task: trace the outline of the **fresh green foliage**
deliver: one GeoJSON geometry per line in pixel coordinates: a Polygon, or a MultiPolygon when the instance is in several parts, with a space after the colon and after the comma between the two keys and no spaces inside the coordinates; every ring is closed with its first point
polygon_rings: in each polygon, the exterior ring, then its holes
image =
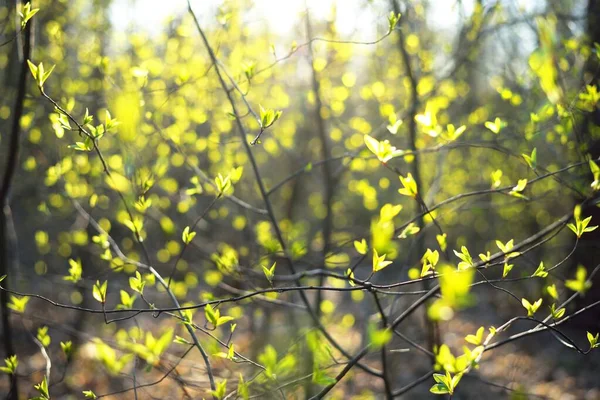
{"type": "Polygon", "coordinates": [[[462,374],[458,374],[453,376],[448,372],[445,374],[434,374],[433,377],[436,383],[435,385],[431,387],[430,392],[436,394],[448,394],[452,395],[461,378],[462,378],[462,374]]]}
{"type": "Polygon", "coordinates": [[[507,123],[501,119],[497,117],[492,121],[485,121],[484,126],[495,134],[499,134],[501,130],[505,128],[507,125],[507,123]]]}
{"type": "Polygon", "coordinates": [[[577,292],[583,295],[590,289],[592,285],[590,281],[587,280],[587,271],[585,267],[579,265],[577,268],[574,279],[569,279],[565,281],[565,286],[569,289],[573,291],[577,292]]]}
{"type": "Polygon", "coordinates": [[[485,329],[482,325],[477,331],[475,335],[471,334],[470,334],[465,337],[465,341],[466,341],[471,344],[478,346],[482,344],[484,331],[485,331],[485,329]]]}
{"type": "Polygon", "coordinates": [[[581,218],[581,206],[577,205],[574,210],[574,219],[575,223],[569,223],[567,226],[576,234],[577,238],[581,238],[584,233],[589,232],[596,230],[598,226],[588,226],[591,220],[592,216],[582,219],[581,218]]]}
{"type": "Polygon", "coordinates": [[[461,248],[461,252],[459,253],[458,251],[454,250],[453,251],[456,256],[461,260],[458,264],[458,270],[460,271],[471,268],[474,266],[474,262],[466,246],[462,246],[461,248]]]}
{"type": "Polygon", "coordinates": [[[537,167],[537,148],[534,148],[530,155],[524,154],[522,154],[522,156],[525,160],[529,166],[531,168],[535,170],[537,167]]]}
{"type": "Polygon", "coordinates": [[[211,394],[217,398],[219,400],[223,400],[226,394],[227,388],[227,380],[225,379],[217,383],[217,387],[216,390],[211,391],[211,394]]]}
{"type": "Polygon", "coordinates": [[[264,266],[262,266],[262,269],[266,278],[272,286],[273,280],[273,276],[274,278],[275,272],[276,262],[274,262],[270,268],[268,268],[264,266]]]}
{"type": "Polygon", "coordinates": [[[417,184],[413,177],[411,173],[408,173],[406,177],[398,176],[404,188],[399,189],[398,192],[403,195],[415,198],[418,194],[417,184]]]}
{"type": "Polygon", "coordinates": [[[22,297],[19,297],[12,295],[10,297],[10,303],[8,303],[8,308],[18,313],[24,313],[26,308],[27,303],[28,303],[30,298],[26,296],[22,297]]]}
{"type": "Polygon", "coordinates": [[[378,254],[376,249],[373,249],[373,253],[372,266],[373,273],[377,272],[392,264],[392,261],[386,260],[386,255],[384,254],[380,256],[378,254]]]}
{"type": "Polygon", "coordinates": [[[5,359],[4,362],[5,362],[5,366],[0,367],[0,371],[10,375],[16,374],[16,370],[19,363],[16,355],[11,355],[11,356],[5,359]]]}
{"type": "Polygon", "coordinates": [[[214,308],[210,305],[205,306],[205,316],[208,322],[209,322],[216,328],[230,321],[234,320],[234,318],[230,316],[220,316],[220,310],[214,308]]]}
{"type": "Polygon", "coordinates": [[[48,328],[47,326],[43,326],[38,328],[37,334],[37,338],[42,345],[43,346],[47,348],[50,344],[51,343],[51,339],[49,335],[48,334],[48,328]]]}
{"type": "Polygon", "coordinates": [[[191,242],[196,235],[196,232],[192,231],[190,231],[190,227],[188,226],[186,226],[183,231],[182,234],[182,241],[186,244],[192,243],[191,242]]]}
{"type": "Polygon", "coordinates": [[[50,396],[49,391],[47,378],[45,375],[41,383],[34,385],[34,388],[38,391],[39,395],[40,396],[33,397],[32,400],[50,400],[50,396]]]}
{"type": "Polygon", "coordinates": [[[404,151],[398,149],[390,144],[388,140],[380,141],[374,138],[369,135],[364,135],[364,141],[367,147],[382,163],[386,163],[392,159],[399,156],[403,155],[404,151]]]}
{"type": "Polygon", "coordinates": [[[82,393],[86,399],[97,399],[97,397],[95,393],[91,390],[84,390],[82,393]]]}
{"type": "Polygon", "coordinates": [[[368,245],[365,239],[361,239],[361,241],[354,240],[354,246],[356,250],[359,254],[363,255],[367,254],[368,250],[368,245]]]}
{"type": "Polygon", "coordinates": [[[524,298],[523,297],[522,302],[523,307],[527,310],[527,316],[529,317],[533,317],[536,311],[538,310],[542,303],[543,299],[539,298],[541,299],[536,300],[533,304],[528,301],[528,300],[524,298]]]}
{"type": "Polygon", "coordinates": [[[70,281],[76,283],[80,281],[82,276],[82,266],[80,258],[76,260],[72,259],[68,259],[69,267],[69,275],[62,278],[65,279],[63,280],[70,281]]]}
{"type": "Polygon", "coordinates": [[[590,345],[590,349],[594,349],[598,347],[600,347],[599,338],[600,334],[596,333],[598,334],[594,335],[589,332],[587,332],[587,338],[590,345]]]}
{"type": "Polygon", "coordinates": [[[28,2],[27,3],[23,5],[21,11],[18,13],[21,19],[21,28],[23,29],[31,18],[39,11],[39,8],[31,8],[31,4],[32,3],[28,2]]]}
{"type": "Polygon", "coordinates": [[[548,272],[545,269],[543,261],[542,260],[533,274],[532,276],[537,277],[545,278],[548,276],[548,272]]]}
{"type": "Polygon", "coordinates": [[[68,360],[70,360],[72,356],[73,352],[73,346],[71,341],[67,341],[65,342],[60,342],[60,344],[61,348],[67,359],[68,360]]]}
{"type": "Polygon", "coordinates": [[[564,316],[565,312],[566,311],[564,307],[557,309],[556,310],[556,306],[554,303],[550,306],[550,310],[552,318],[556,320],[561,318],[564,316]]]}
{"type": "Polygon", "coordinates": [[[99,302],[103,304],[106,302],[106,297],[108,281],[104,281],[102,284],[98,281],[97,280],[93,287],[93,297],[99,302]]]}
{"type": "Polygon", "coordinates": [[[30,70],[39,88],[43,91],[43,86],[45,82],[51,74],[56,66],[54,64],[47,72],[45,69],[41,61],[37,66],[29,60],[27,60],[30,70]]]}
{"type": "Polygon", "coordinates": [[[282,113],[280,110],[276,111],[268,108],[266,109],[261,105],[259,105],[260,111],[260,125],[263,130],[268,128],[272,125],[281,117],[282,113]]]}
{"type": "Polygon", "coordinates": [[[372,325],[369,328],[369,342],[374,349],[380,349],[392,340],[392,331],[389,329],[379,329],[372,325]]]}

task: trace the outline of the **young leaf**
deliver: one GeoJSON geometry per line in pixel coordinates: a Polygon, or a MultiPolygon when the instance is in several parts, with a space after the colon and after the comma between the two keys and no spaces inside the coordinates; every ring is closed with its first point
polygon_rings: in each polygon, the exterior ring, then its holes
{"type": "Polygon", "coordinates": [[[389,265],[392,264],[392,261],[387,261],[385,260],[386,256],[385,254],[381,256],[378,255],[377,250],[373,249],[373,263],[372,267],[373,269],[373,273],[377,272],[383,269],[389,265]]]}
{"type": "Polygon", "coordinates": [[[587,338],[590,344],[590,349],[592,349],[596,348],[600,346],[600,343],[598,342],[600,334],[598,333],[595,335],[594,335],[589,332],[587,332],[587,338]]]}
{"type": "Polygon", "coordinates": [[[196,235],[196,232],[192,231],[191,233],[190,231],[190,227],[188,226],[186,226],[183,231],[182,236],[182,240],[185,244],[189,244],[193,239],[196,235]]]}
{"type": "Polygon", "coordinates": [[[12,355],[4,360],[5,362],[5,366],[1,367],[0,366],[0,371],[5,373],[11,375],[15,374],[18,364],[18,359],[16,355],[12,355]]]}
{"type": "Polygon", "coordinates": [[[364,255],[367,253],[368,249],[368,245],[365,239],[362,239],[360,242],[356,240],[354,242],[354,246],[356,250],[359,254],[364,255]]]}
{"type": "Polygon", "coordinates": [[[536,311],[538,310],[542,303],[542,299],[541,298],[536,301],[532,304],[526,299],[522,297],[522,303],[523,307],[527,310],[528,314],[528,317],[533,317],[536,311]]]}
{"type": "Polygon", "coordinates": [[[97,280],[93,287],[93,297],[99,302],[103,304],[106,302],[107,283],[109,282],[105,281],[101,284],[97,280]]]}
{"type": "Polygon", "coordinates": [[[91,390],[85,390],[81,393],[83,393],[85,398],[88,399],[97,399],[97,397],[93,391],[91,390]]]}
{"type": "Polygon", "coordinates": [[[484,123],[484,126],[495,134],[497,134],[507,125],[506,122],[501,119],[497,117],[496,117],[494,121],[488,121],[484,123]]]}
{"type": "Polygon", "coordinates": [[[276,262],[274,262],[270,268],[268,268],[264,266],[262,266],[263,271],[266,278],[272,286],[272,281],[274,276],[276,264],[276,262]]]}
{"type": "Polygon", "coordinates": [[[535,170],[537,167],[537,148],[534,148],[531,154],[532,155],[522,154],[522,156],[525,160],[529,166],[531,168],[535,170]]]}
{"type": "Polygon", "coordinates": [[[558,300],[559,297],[557,289],[555,284],[553,284],[546,287],[546,290],[549,295],[556,300],[558,300]]]}
{"type": "Polygon", "coordinates": [[[12,310],[18,313],[24,313],[26,308],[26,306],[29,300],[29,297],[25,296],[24,296],[20,298],[13,295],[12,294],[10,298],[10,302],[7,306],[12,310]]]}
{"type": "Polygon", "coordinates": [[[374,138],[369,135],[364,135],[364,141],[367,147],[382,163],[386,163],[393,158],[403,155],[404,151],[398,149],[390,144],[388,140],[380,141],[374,138]]]}
{"type": "Polygon", "coordinates": [[[211,394],[217,398],[219,400],[223,400],[226,394],[227,379],[225,379],[216,384],[217,385],[216,390],[211,391],[211,394]]]}
{"type": "Polygon", "coordinates": [[[565,286],[569,289],[578,293],[583,294],[592,286],[591,282],[587,281],[587,269],[583,266],[579,265],[576,270],[575,279],[570,279],[565,281],[565,286]]]}
{"type": "Polygon", "coordinates": [[[465,337],[465,340],[469,343],[479,346],[481,343],[482,345],[483,338],[483,334],[485,330],[485,329],[482,325],[477,331],[475,335],[470,334],[465,337]]]}
{"type": "Polygon", "coordinates": [[[398,192],[403,195],[411,197],[416,198],[418,191],[417,185],[411,173],[408,173],[406,177],[398,176],[404,188],[399,189],[398,192]]]}
{"type": "Polygon", "coordinates": [[[27,23],[39,10],[39,8],[36,8],[32,9],[31,7],[31,3],[27,2],[18,13],[21,18],[21,28],[24,29],[27,23]]]}
{"type": "Polygon", "coordinates": [[[532,276],[535,277],[539,277],[544,278],[548,276],[548,272],[545,270],[543,261],[542,263],[541,261],[540,263],[536,270],[532,276]]]}

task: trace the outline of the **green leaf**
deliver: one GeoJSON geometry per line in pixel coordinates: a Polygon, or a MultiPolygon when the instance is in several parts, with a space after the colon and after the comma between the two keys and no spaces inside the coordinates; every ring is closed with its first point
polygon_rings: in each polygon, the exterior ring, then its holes
{"type": "Polygon", "coordinates": [[[548,272],[545,270],[543,261],[542,263],[541,261],[540,263],[536,270],[532,276],[535,277],[539,277],[544,278],[548,276],[548,272]]]}
{"type": "Polygon", "coordinates": [[[527,199],[527,197],[522,195],[521,192],[523,192],[527,185],[528,181],[527,179],[519,179],[517,185],[513,187],[509,193],[509,195],[516,197],[527,199]]]}
{"type": "Polygon", "coordinates": [[[570,279],[565,281],[565,286],[569,289],[573,291],[578,293],[583,294],[592,286],[591,282],[587,281],[587,270],[584,266],[580,265],[576,269],[575,279],[570,279]]]}
{"type": "Polygon", "coordinates": [[[244,381],[243,376],[241,373],[239,375],[237,391],[237,395],[243,399],[244,400],[248,400],[249,398],[249,391],[248,384],[244,381]]]}
{"type": "Polygon", "coordinates": [[[408,173],[406,177],[398,176],[404,188],[399,189],[398,192],[403,195],[411,197],[416,198],[418,191],[417,185],[411,173],[408,173]]]}
{"type": "Polygon", "coordinates": [[[542,303],[542,299],[541,298],[536,301],[532,304],[526,299],[522,297],[522,303],[523,307],[527,310],[528,314],[528,317],[533,317],[536,311],[538,310],[542,303]]]}
{"type": "Polygon", "coordinates": [[[73,350],[72,346],[72,342],[70,341],[62,342],[61,340],[60,344],[61,348],[67,359],[68,360],[71,358],[73,350]]]}
{"type": "Polygon", "coordinates": [[[397,134],[399,128],[403,123],[402,119],[398,119],[396,114],[395,113],[391,113],[388,115],[388,119],[389,123],[386,128],[390,133],[394,135],[397,134]]]}
{"type": "Polygon", "coordinates": [[[276,111],[272,109],[266,109],[261,105],[259,105],[260,111],[260,121],[261,129],[266,129],[278,120],[282,116],[282,111],[276,111]]]}
{"type": "Polygon", "coordinates": [[[445,233],[441,234],[436,235],[436,240],[441,250],[441,251],[445,252],[447,248],[447,234],[445,233]]]}
{"type": "Polygon", "coordinates": [[[107,283],[109,282],[105,281],[101,284],[97,280],[93,287],[93,297],[99,302],[103,304],[106,302],[107,283]]]}
{"type": "Polygon", "coordinates": [[[482,345],[484,330],[485,332],[485,329],[482,325],[477,331],[475,335],[470,334],[465,337],[465,340],[469,343],[479,346],[481,343],[482,345]]]}
{"type": "Polygon", "coordinates": [[[14,295],[11,295],[10,299],[10,303],[8,304],[8,308],[18,313],[24,313],[26,308],[26,306],[29,300],[29,297],[25,296],[21,297],[20,298],[14,295]]]}
{"type": "Polygon", "coordinates": [[[172,341],[179,344],[181,344],[192,345],[193,343],[180,336],[176,335],[174,340],[172,341]]]}
{"type": "Polygon", "coordinates": [[[186,226],[183,231],[182,236],[182,240],[186,245],[190,243],[196,235],[196,232],[192,231],[191,233],[190,231],[190,227],[188,226],[186,226]]]}
{"type": "Polygon", "coordinates": [[[140,271],[136,271],[135,273],[135,277],[130,277],[129,280],[130,288],[133,290],[138,293],[143,294],[144,287],[146,283],[139,272],[140,271]]]}
{"type": "Polygon", "coordinates": [[[389,265],[392,264],[392,261],[387,261],[385,260],[386,256],[385,254],[381,256],[378,255],[377,250],[373,249],[373,263],[372,267],[374,273],[379,271],[383,269],[389,265]]]}
{"type": "Polygon", "coordinates": [[[416,234],[420,231],[420,228],[413,222],[412,222],[407,225],[399,235],[398,238],[401,239],[405,239],[416,234]]]}
{"type": "Polygon", "coordinates": [[[76,283],[80,281],[82,276],[82,266],[81,261],[80,259],[76,260],[72,259],[69,259],[68,262],[70,267],[68,272],[70,272],[68,276],[63,277],[63,280],[70,281],[74,283],[76,283]]]}
{"type": "Polygon", "coordinates": [[[23,29],[31,18],[39,11],[39,8],[35,8],[33,10],[31,7],[31,3],[27,2],[18,13],[21,18],[21,28],[23,29]]]}
{"type": "Polygon", "coordinates": [[[217,195],[221,195],[228,190],[231,186],[231,182],[230,175],[228,175],[224,177],[219,173],[217,177],[215,179],[215,183],[217,190],[217,195]]]}
{"type": "Polygon", "coordinates": [[[468,269],[474,266],[473,260],[468,250],[465,246],[461,246],[461,251],[460,253],[455,250],[453,250],[454,254],[462,261],[458,263],[458,270],[460,271],[468,269]]]}
{"type": "Polygon", "coordinates": [[[501,119],[497,117],[496,117],[494,121],[485,121],[484,126],[495,134],[498,134],[503,128],[507,126],[506,122],[501,119]]]}
{"type": "Polygon", "coordinates": [[[394,205],[387,203],[380,210],[380,221],[390,221],[399,214],[403,207],[402,205],[394,205]]]}
{"type": "Polygon", "coordinates": [[[445,141],[450,142],[454,141],[460,137],[466,130],[466,126],[464,125],[461,126],[457,128],[452,124],[448,124],[445,132],[443,132],[441,136],[445,141]]]}
{"type": "Polygon", "coordinates": [[[505,278],[512,269],[514,265],[513,264],[509,264],[505,262],[504,264],[503,271],[503,278],[505,278]]]}
{"type": "Polygon", "coordinates": [[[5,359],[5,366],[1,367],[0,366],[0,371],[5,373],[11,375],[15,374],[18,364],[18,359],[16,355],[11,355],[11,356],[5,359]]]}
{"type": "Polygon", "coordinates": [[[600,168],[596,163],[594,160],[590,159],[589,162],[590,169],[593,175],[594,180],[590,186],[591,186],[594,191],[596,191],[600,189],[600,168]]]}
{"type": "Polygon", "coordinates": [[[50,399],[50,395],[49,395],[47,378],[45,375],[41,383],[39,384],[34,385],[34,387],[40,394],[42,399],[50,399]]]}
{"type": "Polygon", "coordinates": [[[531,154],[532,155],[522,154],[522,156],[525,160],[529,166],[531,168],[535,170],[537,167],[537,148],[534,148],[531,154]]]}
{"type": "Polygon", "coordinates": [[[401,17],[401,14],[399,13],[397,14],[392,11],[391,11],[388,16],[388,32],[392,32],[395,28],[401,17]]]}
{"type": "Polygon", "coordinates": [[[39,327],[37,332],[37,336],[36,336],[40,343],[46,348],[50,345],[51,341],[51,339],[49,335],[48,334],[48,327],[46,326],[41,326],[43,327],[39,327]]]}
{"type": "Polygon", "coordinates": [[[360,242],[357,240],[354,241],[354,246],[356,250],[359,254],[364,255],[368,252],[368,246],[367,242],[363,237],[360,242]]]}
{"type": "Polygon", "coordinates": [[[86,399],[97,399],[97,397],[93,391],[91,390],[85,390],[81,393],[83,393],[86,399]]]}
{"type": "Polygon", "coordinates": [[[403,155],[405,152],[401,150],[396,149],[396,147],[391,145],[388,140],[380,141],[374,138],[369,135],[364,135],[364,141],[366,146],[382,163],[386,163],[393,158],[403,155]]]}
{"type": "Polygon", "coordinates": [[[222,400],[225,397],[226,393],[227,380],[225,379],[219,382],[218,382],[216,386],[216,390],[212,391],[211,390],[211,394],[217,398],[218,400],[222,400]]]}
{"type": "Polygon", "coordinates": [[[557,310],[555,309],[556,305],[553,303],[550,307],[551,315],[553,319],[559,319],[563,317],[566,311],[564,307],[557,310]]]}
{"type": "Polygon", "coordinates": [[[369,331],[369,339],[370,343],[375,349],[379,349],[389,343],[392,338],[393,334],[391,329],[378,329],[371,325],[369,331]]]}
{"type": "Polygon", "coordinates": [[[590,344],[590,349],[592,349],[596,348],[600,346],[599,339],[600,334],[598,333],[595,335],[594,335],[589,332],[587,332],[587,338],[590,344]]]}
{"type": "Polygon", "coordinates": [[[38,67],[29,60],[27,60],[28,65],[30,70],[33,77],[37,82],[38,79],[38,67]]]}
{"type": "Polygon", "coordinates": [[[546,289],[547,293],[553,298],[557,300],[558,300],[559,297],[557,289],[555,284],[553,284],[546,287],[546,289]]]}
{"type": "Polygon", "coordinates": [[[336,382],[336,379],[327,375],[326,374],[324,370],[320,368],[315,364],[313,368],[312,382],[318,385],[325,386],[329,385],[336,382]]]}
{"type": "Polygon", "coordinates": [[[503,171],[498,169],[491,173],[492,186],[491,184],[492,189],[495,189],[501,186],[502,182],[501,183],[501,179],[503,175],[503,171]]]}
{"type": "Polygon", "coordinates": [[[274,262],[270,268],[268,268],[264,266],[262,266],[263,271],[266,278],[269,282],[270,284],[274,283],[272,281],[274,276],[276,264],[276,262],[274,262]]]}
{"type": "Polygon", "coordinates": [[[218,318],[220,317],[220,312],[217,308],[216,311],[209,303],[205,308],[205,316],[208,322],[209,322],[215,326],[217,325],[218,318]]]}

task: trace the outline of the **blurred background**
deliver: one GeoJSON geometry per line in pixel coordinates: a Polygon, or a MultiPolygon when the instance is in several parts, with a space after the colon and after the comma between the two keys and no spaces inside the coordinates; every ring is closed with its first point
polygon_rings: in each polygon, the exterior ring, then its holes
{"type": "MultiPolygon", "coordinates": [[[[190,3],[220,63],[250,141],[261,131],[255,115],[261,107],[282,111],[282,115],[251,148],[289,252],[299,271],[322,269],[342,275],[354,264],[356,278],[369,278],[371,261],[357,253],[352,242],[363,239],[394,263],[371,279],[376,283],[391,283],[418,278],[424,251],[441,247],[436,235],[446,234],[446,262],[458,263],[451,250],[467,246],[473,256],[499,251],[496,242],[523,241],[572,211],[575,204],[591,196],[591,175],[584,156],[599,157],[597,48],[600,7],[597,1],[441,0],[437,1],[297,0],[190,1],[190,3]],[[410,153],[382,164],[365,145],[365,134],[410,153]],[[399,175],[415,177],[424,203],[435,210],[420,219],[421,205],[400,193],[399,175]],[[531,182],[520,197],[485,191],[514,185],[525,177],[531,182]],[[399,213],[386,220],[380,211],[386,204],[403,206],[399,213]],[[449,124],[466,129],[458,139],[448,140],[449,124]],[[403,14],[391,32],[388,18],[390,12],[403,14]],[[537,155],[535,169],[524,160],[535,148],[537,155]],[[475,193],[437,207],[444,200],[471,191],[475,193]],[[579,163],[555,176],[546,174],[579,163]]],[[[195,303],[268,287],[261,267],[276,263],[282,286],[290,283],[279,243],[229,103],[185,1],[45,0],[32,2],[40,10],[32,20],[32,62],[56,67],[44,86],[46,93],[80,121],[88,110],[94,125],[106,122],[107,112],[121,124],[98,143],[109,169],[124,179],[123,196],[134,216],[133,221],[113,185],[107,182],[97,154],[67,147],[81,140],[77,132],[65,129],[53,107],[29,81],[21,124],[21,152],[7,213],[7,281],[14,290],[42,295],[64,304],[97,309],[91,289],[95,281],[109,280],[108,309],[119,305],[118,290],[127,290],[137,267],[108,252],[106,239],[90,223],[90,218],[107,231],[128,258],[151,264],[164,277],[174,276],[171,287],[181,303],[195,303]],[[234,186],[216,203],[214,177],[229,175],[234,186]],[[65,281],[71,260],[81,262],[83,273],[80,282],[65,281]],[[182,230],[197,223],[197,235],[188,247],[181,243],[182,230]],[[133,225],[139,230],[148,256],[137,242],[133,225]]],[[[102,394],[130,388],[132,371],[138,370],[137,382],[154,382],[177,364],[176,374],[139,392],[140,398],[199,398],[206,396],[207,378],[199,355],[172,344],[158,366],[146,373],[142,361],[108,373],[97,339],[121,352],[120,339],[149,331],[158,336],[168,325],[184,336],[182,325],[163,316],[144,315],[107,326],[101,316],[57,308],[33,299],[24,315],[12,315],[16,351],[21,361],[23,394],[39,381],[46,363],[29,336],[47,325],[54,340],[48,352],[57,359],[53,374],[55,398],[79,398],[82,389],[102,394]],[[72,340],[77,351],[68,363],[61,359],[60,340],[72,340]]],[[[479,370],[464,378],[456,398],[523,398],[600,399],[598,356],[583,357],[561,345],[551,334],[541,334],[487,353],[479,370]]],[[[247,301],[222,305],[221,312],[236,318],[235,349],[255,360],[264,359],[269,344],[294,367],[278,378],[281,385],[307,375],[301,349],[312,323],[306,314],[293,307],[301,304],[297,293],[272,293],[247,301]]],[[[501,284],[517,296],[552,303],[544,288],[555,283],[563,300],[570,295],[564,284],[581,264],[591,272],[598,262],[596,235],[575,245],[574,234],[565,228],[515,262],[509,278],[530,277],[542,260],[547,267],[566,261],[547,277],[512,281],[501,284]]],[[[324,325],[349,351],[356,352],[367,339],[367,327],[378,312],[371,298],[360,292],[309,294],[324,325]]],[[[439,339],[460,353],[466,335],[523,313],[521,304],[502,291],[483,284],[472,288],[477,303],[439,324],[439,339]]],[[[22,36],[0,47],[0,160],[7,160],[22,36]]],[[[431,358],[413,349],[390,355],[394,382],[401,388],[431,370],[431,358]]],[[[358,370],[332,391],[332,398],[382,398],[382,384],[358,370]]],[[[429,342],[427,315],[421,311],[400,327],[401,332],[427,348],[429,342]]],[[[0,29],[2,43],[14,37],[19,22],[13,1],[1,0],[0,29]]],[[[216,358],[215,373],[234,385],[239,373],[253,377],[253,367],[216,358]]],[[[584,346],[586,330],[598,331],[598,312],[578,318],[564,329],[584,346]]],[[[390,294],[381,297],[385,307],[400,313],[416,299],[413,295],[390,294]]],[[[171,306],[164,289],[149,282],[145,294],[156,306],[171,306]]],[[[349,286],[344,281],[307,275],[305,285],[349,286]]],[[[432,380],[415,387],[405,398],[429,398],[432,380]]],[[[585,298],[572,304],[568,313],[598,299],[598,290],[593,287],[585,298]]],[[[286,389],[286,398],[304,398],[303,380],[286,389]]],[[[200,335],[211,355],[223,349],[209,335],[200,335]]],[[[255,396],[272,397],[268,383],[258,382],[255,396]]],[[[501,269],[485,271],[488,279],[502,277],[501,269]]],[[[226,341],[229,330],[220,328],[212,334],[226,341]]],[[[532,328],[523,322],[511,332],[532,328]]],[[[110,398],[133,398],[130,391],[110,398]]],[[[393,348],[407,347],[396,337],[393,348]]],[[[365,360],[377,366],[377,356],[365,360]]],[[[195,316],[203,325],[202,311],[195,316]]]]}

